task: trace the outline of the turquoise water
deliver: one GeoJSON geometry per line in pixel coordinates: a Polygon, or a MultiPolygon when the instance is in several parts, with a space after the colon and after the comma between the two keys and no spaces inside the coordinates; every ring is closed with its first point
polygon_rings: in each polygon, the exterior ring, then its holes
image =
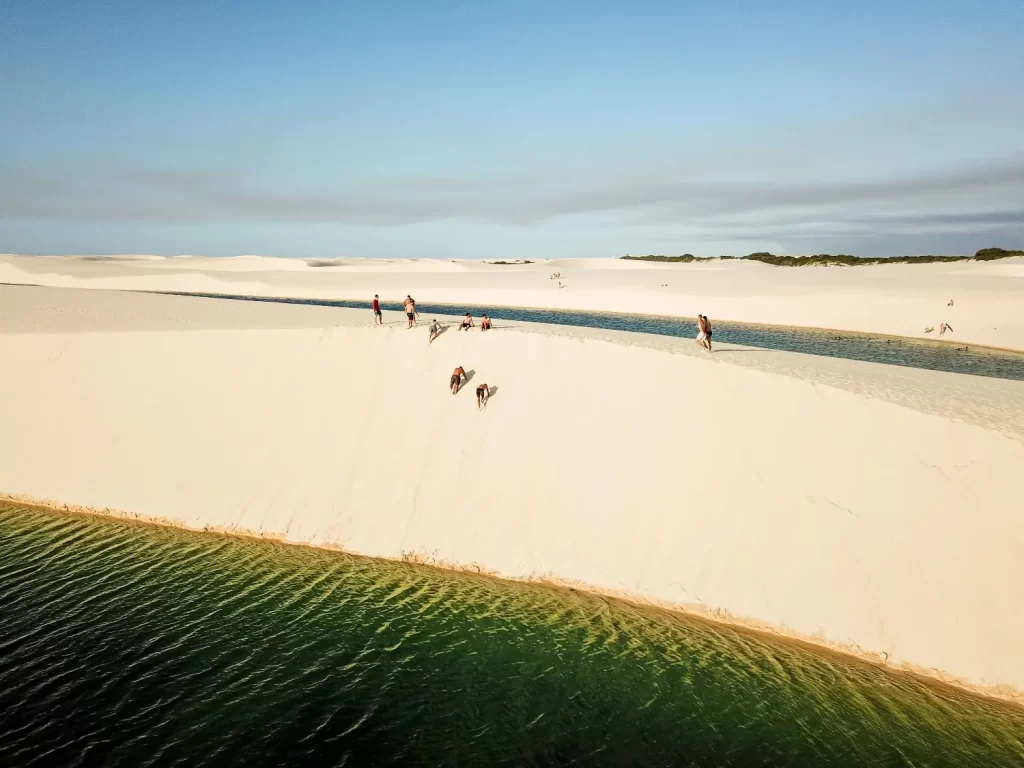
{"type": "Polygon", "coordinates": [[[0,504],[0,766],[473,765],[828,766],[1024,766],[1024,710],[793,643],[590,595],[299,547],[0,504]]]}
{"type": "MultiPolygon", "coordinates": [[[[1024,353],[968,345],[884,335],[732,322],[713,319],[714,341],[776,350],[1005,379],[1024,380],[1024,353]]],[[[541,323],[637,332],[692,339],[696,334],[695,319],[604,312],[435,304],[417,304],[424,318],[431,314],[458,315],[470,310],[478,317],[484,311],[494,319],[541,323]]],[[[168,292],[177,295],[250,301],[329,306],[369,310],[369,302],[362,301],[263,297],[200,293],[168,292]]],[[[400,304],[382,303],[384,311],[405,313],[400,304]]]]}

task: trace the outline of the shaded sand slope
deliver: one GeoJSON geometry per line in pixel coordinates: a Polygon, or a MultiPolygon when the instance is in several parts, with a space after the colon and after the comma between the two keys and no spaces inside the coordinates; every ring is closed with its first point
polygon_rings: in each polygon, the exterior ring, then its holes
{"type": "MultiPolygon", "coordinates": [[[[509,328],[463,334],[451,327],[430,347],[425,328],[368,327],[366,312],[48,289],[42,309],[37,289],[5,288],[0,351],[7,372],[0,379],[0,491],[71,504],[120,510],[189,526],[249,532],[378,556],[404,556],[524,578],[548,577],[667,604],[720,611],[748,622],[940,671],[977,686],[1024,689],[1024,561],[1024,524],[1017,487],[1024,467],[1024,441],[1012,432],[999,432],[948,395],[972,384],[970,376],[901,370],[901,380],[948,402],[948,418],[820,382],[779,373],[797,356],[771,352],[777,372],[692,354],[568,332],[524,332],[509,328]],[[473,373],[468,389],[454,398],[445,389],[451,369],[460,364],[473,373]],[[472,389],[482,381],[498,388],[485,413],[476,412],[472,389]],[[72,329],[91,317],[87,333],[72,329]]],[[[979,383],[981,393],[1003,392],[1005,408],[1019,408],[1024,392],[1020,382],[979,383]]],[[[856,374],[884,390],[888,368],[850,363],[856,374]]]]}
{"type": "Polygon", "coordinates": [[[715,319],[840,329],[933,339],[943,321],[955,329],[943,339],[1024,350],[1024,257],[985,262],[787,268],[742,261],[661,264],[611,259],[567,259],[515,265],[497,265],[474,261],[345,259],[309,260],[247,256],[231,258],[76,257],[50,258],[0,255],[0,282],[115,289],[133,289],[358,300],[369,301],[374,294],[395,302],[410,292],[420,302],[614,311],[692,317],[701,312],[715,319]],[[563,287],[548,278],[555,271],[561,272],[563,287]]]}

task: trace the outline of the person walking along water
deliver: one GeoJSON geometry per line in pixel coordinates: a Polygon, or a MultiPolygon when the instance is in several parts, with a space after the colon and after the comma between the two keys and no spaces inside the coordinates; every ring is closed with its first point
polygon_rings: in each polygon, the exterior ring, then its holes
{"type": "Polygon", "coordinates": [[[415,306],[415,302],[411,295],[407,295],[406,299],[404,300],[403,304],[408,320],[407,328],[412,328],[415,323],[416,316],[417,314],[415,306]]]}
{"type": "Polygon", "coordinates": [[[374,325],[383,325],[382,314],[380,307],[379,295],[375,295],[373,300],[372,305],[374,316],[374,325]]]}

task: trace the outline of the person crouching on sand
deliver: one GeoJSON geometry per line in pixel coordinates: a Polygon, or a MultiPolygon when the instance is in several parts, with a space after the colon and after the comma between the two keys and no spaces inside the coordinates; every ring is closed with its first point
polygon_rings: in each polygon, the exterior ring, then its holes
{"type": "Polygon", "coordinates": [[[372,305],[374,316],[374,325],[383,325],[382,314],[380,307],[379,295],[375,295],[373,300],[372,305]]]}
{"type": "Polygon", "coordinates": [[[455,368],[450,379],[450,390],[453,395],[457,394],[466,378],[466,373],[463,367],[460,366],[455,368]]]}
{"type": "Polygon", "coordinates": [[[470,313],[468,311],[461,322],[459,329],[461,331],[468,331],[469,328],[474,327],[474,324],[470,313]]]}
{"type": "Polygon", "coordinates": [[[485,331],[492,328],[492,322],[490,318],[485,314],[482,317],[481,326],[480,324],[481,331],[485,331]]]}
{"type": "Polygon", "coordinates": [[[478,409],[486,407],[487,401],[489,397],[489,386],[485,383],[481,383],[476,389],[476,396],[478,409]]]}
{"type": "Polygon", "coordinates": [[[428,343],[432,343],[438,336],[440,334],[441,326],[437,319],[434,319],[432,323],[429,327],[429,339],[428,343]]]}

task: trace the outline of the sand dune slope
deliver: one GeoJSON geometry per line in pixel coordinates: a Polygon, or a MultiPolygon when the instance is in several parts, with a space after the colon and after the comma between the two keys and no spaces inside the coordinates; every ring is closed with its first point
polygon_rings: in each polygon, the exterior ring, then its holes
{"type": "MultiPolygon", "coordinates": [[[[223,302],[162,296],[156,300],[177,302],[179,330],[129,330],[144,319],[119,316],[116,293],[95,311],[111,313],[111,325],[89,332],[43,331],[0,333],[0,356],[8,370],[0,380],[0,492],[120,510],[190,526],[253,532],[371,555],[418,558],[521,577],[551,577],[670,604],[719,610],[760,624],[940,670],[975,685],[1024,687],[1024,561],[1024,519],[1015,487],[1024,467],[1024,443],[1010,435],[800,379],[688,355],[582,337],[499,330],[464,334],[450,328],[430,347],[424,329],[367,327],[364,314],[338,309],[322,327],[213,328],[223,302]],[[468,389],[453,398],[445,386],[456,364],[472,372],[468,389]],[[483,381],[497,389],[485,412],[477,412],[472,388],[483,381]]],[[[310,308],[268,307],[280,317],[310,308]]]]}

